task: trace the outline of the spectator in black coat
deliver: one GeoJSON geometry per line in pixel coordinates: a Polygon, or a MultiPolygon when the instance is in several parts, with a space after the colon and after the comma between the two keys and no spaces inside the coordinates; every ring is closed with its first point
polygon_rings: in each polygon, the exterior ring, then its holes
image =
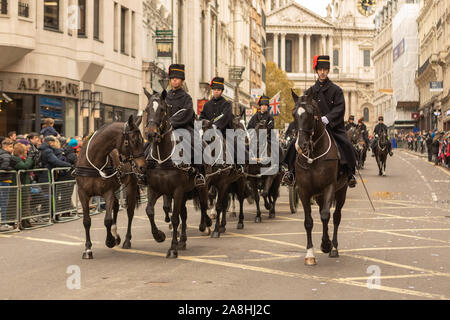
{"type": "Polygon", "coordinates": [[[34,163],[34,168],[40,168],[42,167],[41,160],[41,153],[39,149],[38,149],[41,144],[41,140],[39,134],[35,132],[31,132],[33,133],[28,134],[27,138],[30,143],[30,148],[28,152],[28,157],[32,158],[34,163]]]}
{"type": "Polygon", "coordinates": [[[41,154],[41,159],[43,168],[47,168],[50,172],[52,168],[60,167],[71,167],[71,164],[58,158],[57,155],[60,152],[56,148],[56,138],[53,136],[48,136],[44,139],[44,143],[39,147],[41,154]]]}
{"type": "MultiPolygon", "coordinates": [[[[0,170],[14,170],[15,162],[12,157],[13,147],[13,142],[10,138],[6,138],[1,142],[0,157],[0,170]]],[[[9,204],[10,188],[0,188],[0,202],[1,218],[0,222],[1,224],[0,228],[4,230],[12,229],[13,228],[6,224],[6,220],[10,219],[9,213],[11,213],[11,209],[9,204]]],[[[0,173],[0,186],[7,187],[12,185],[14,180],[14,175],[9,173],[0,173]]]]}
{"type": "Polygon", "coordinates": [[[431,131],[426,135],[425,139],[426,147],[427,147],[428,159],[429,162],[432,162],[432,145],[433,139],[431,135],[431,131]]]}
{"type": "Polygon", "coordinates": [[[432,153],[434,157],[434,164],[437,165],[438,165],[439,161],[438,157],[440,144],[440,140],[441,136],[440,134],[436,134],[433,140],[432,145],[432,153]]]}
{"type": "Polygon", "coordinates": [[[50,135],[57,137],[59,136],[59,134],[54,128],[54,119],[50,118],[46,118],[44,122],[43,128],[40,133],[41,134],[45,137],[44,138],[50,135]]]}

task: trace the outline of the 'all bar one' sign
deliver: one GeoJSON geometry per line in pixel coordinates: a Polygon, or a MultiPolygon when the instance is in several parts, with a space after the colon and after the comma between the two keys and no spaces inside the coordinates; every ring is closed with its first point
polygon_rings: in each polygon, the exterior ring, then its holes
{"type": "Polygon", "coordinates": [[[430,92],[443,92],[443,81],[433,81],[431,82],[430,83],[430,92]]]}

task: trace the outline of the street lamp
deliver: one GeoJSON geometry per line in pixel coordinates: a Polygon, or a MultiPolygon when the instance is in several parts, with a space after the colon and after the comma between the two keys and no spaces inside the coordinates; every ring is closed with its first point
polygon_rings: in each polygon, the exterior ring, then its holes
{"type": "Polygon", "coordinates": [[[87,89],[80,91],[80,105],[82,117],[88,117],[89,115],[91,98],[91,94],[92,94],[91,90],[87,89]]]}
{"type": "Polygon", "coordinates": [[[235,84],[235,105],[233,109],[233,111],[234,115],[238,115],[240,114],[239,101],[239,86],[242,81],[243,81],[242,76],[243,73],[245,69],[245,67],[237,66],[230,66],[229,69],[229,81],[235,84]]]}
{"type": "Polygon", "coordinates": [[[161,85],[162,89],[166,90],[169,84],[170,80],[167,75],[168,74],[164,75],[164,77],[159,80],[159,84],[161,85]]]}
{"type": "Polygon", "coordinates": [[[100,108],[102,101],[102,92],[93,92],[91,96],[92,98],[93,107],[92,109],[94,118],[100,118],[100,108]]]}

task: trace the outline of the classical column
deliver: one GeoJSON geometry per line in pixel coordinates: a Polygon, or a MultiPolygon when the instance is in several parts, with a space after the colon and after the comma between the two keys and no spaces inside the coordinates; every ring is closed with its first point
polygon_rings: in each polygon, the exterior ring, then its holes
{"type": "Polygon", "coordinates": [[[324,34],[322,34],[321,37],[321,54],[323,55],[327,55],[326,39],[326,35],[324,34]]]}
{"type": "Polygon", "coordinates": [[[352,91],[351,94],[351,110],[355,116],[356,117],[354,118],[359,117],[359,109],[357,95],[357,91],[352,91]]]}
{"type": "Polygon", "coordinates": [[[346,120],[348,119],[350,114],[351,114],[350,112],[350,108],[349,101],[350,103],[349,97],[349,93],[348,91],[344,91],[345,107],[345,115],[344,119],[346,120]]]}
{"type": "Polygon", "coordinates": [[[308,34],[306,36],[306,71],[307,73],[311,73],[312,66],[311,55],[311,36],[312,35],[308,34]]]}
{"type": "Polygon", "coordinates": [[[347,48],[347,40],[346,38],[342,38],[342,45],[341,52],[340,56],[342,57],[342,73],[347,74],[348,70],[347,69],[347,57],[348,53],[347,48]]]}
{"type": "Polygon", "coordinates": [[[328,35],[328,54],[330,55],[330,59],[332,62],[333,58],[333,40],[332,35],[328,35]]]}
{"type": "Polygon", "coordinates": [[[279,66],[278,63],[279,59],[278,54],[279,50],[278,49],[278,33],[274,33],[273,36],[273,57],[274,63],[278,66],[279,66]]]}
{"type": "Polygon", "coordinates": [[[211,41],[212,43],[211,34],[211,27],[212,29],[211,21],[211,17],[210,4],[208,3],[207,5],[205,21],[206,26],[205,27],[205,57],[204,55],[205,61],[203,62],[205,65],[205,72],[204,76],[207,78],[202,80],[210,81],[212,77],[211,73],[212,67],[212,58],[211,60],[212,55],[212,51],[211,41]]]}
{"type": "Polygon", "coordinates": [[[266,10],[267,8],[267,13],[269,13],[272,9],[271,4],[271,0],[269,0],[268,2],[267,0],[267,5],[266,10]]]}
{"type": "Polygon", "coordinates": [[[286,40],[286,33],[282,33],[281,36],[281,70],[285,71],[286,63],[286,52],[285,48],[286,40]]]}
{"type": "Polygon", "coordinates": [[[299,68],[298,72],[301,73],[305,72],[304,71],[304,36],[303,34],[299,34],[298,36],[299,42],[299,68]]]}

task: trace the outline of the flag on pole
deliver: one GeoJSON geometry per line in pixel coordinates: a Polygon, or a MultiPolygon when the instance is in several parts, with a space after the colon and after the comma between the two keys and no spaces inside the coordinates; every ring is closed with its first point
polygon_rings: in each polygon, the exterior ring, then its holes
{"type": "Polygon", "coordinates": [[[278,92],[278,93],[273,96],[269,103],[270,108],[269,111],[270,114],[275,116],[280,114],[280,99],[281,91],[278,92]]]}

